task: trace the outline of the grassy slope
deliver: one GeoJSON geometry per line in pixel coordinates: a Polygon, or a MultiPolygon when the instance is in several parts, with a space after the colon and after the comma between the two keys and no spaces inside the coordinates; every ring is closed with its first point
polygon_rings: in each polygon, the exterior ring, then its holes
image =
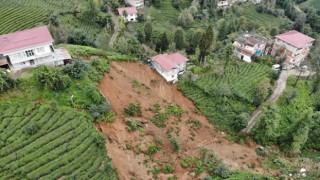
{"type": "MultiPolygon", "coordinates": [[[[64,13],[69,12],[73,9],[73,5],[71,1],[67,1],[47,0],[46,1],[40,0],[0,0],[0,15],[1,23],[0,34],[5,34],[7,33],[25,29],[34,27],[38,25],[44,24],[48,24],[48,18],[50,14],[54,12],[57,13],[63,12],[64,13]]],[[[73,27],[77,27],[83,29],[88,32],[95,33],[99,32],[99,29],[91,25],[76,19],[71,15],[66,14],[60,16],[60,23],[67,28],[73,27]]],[[[80,0],[78,3],[84,2],[84,0],[80,0]]]]}
{"type": "Polygon", "coordinates": [[[200,77],[197,81],[193,83],[182,82],[178,85],[184,93],[195,102],[198,107],[207,117],[210,121],[221,126],[222,128],[229,129],[230,123],[233,123],[229,120],[233,118],[242,112],[251,113],[255,108],[252,104],[251,100],[253,95],[252,88],[256,86],[259,82],[268,77],[270,69],[268,67],[254,63],[248,64],[240,63],[237,65],[229,66],[225,75],[221,77],[210,74],[200,75],[200,77]],[[215,94],[222,86],[229,87],[228,90],[232,92],[232,95],[224,97],[217,94],[215,94]],[[238,98],[234,97],[238,95],[238,98]],[[239,98],[241,96],[244,98],[239,98]]]}
{"type": "Polygon", "coordinates": [[[60,109],[62,108],[55,109],[47,105],[22,104],[16,105],[0,106],[0,129],[1,133],[0,146],[0,175],[1,179],[20,179],[24,178],[33,179],[57,179],[61,177],[68,178],[98,179],[115,178],[114,174],[104,148],[104,143],[99,147],[95,142],[95,137],[101,137],[84,114],[78,112],[68,108],[60,109]],[[35,125],[40,129],[35,133],[31,135],[26,134],[26,128],[35,125]]]}
{"type": "Polygon", "coordinates": [[[301,8],[307,8],[312,7],[319,10],[320,9],[320,5],[319,0],[307,0],[307,1],[299,5],[301,8]]]}
{"type": "Polygon", "coordinates": [[[264,13],[262,14],[258,12],[257,13],[256,7],[258,6],[251,3],[245,3],[243,6],[244,12],[243,12],[245,17],[250,20],[260,23],[265,26],[270,27],[278,27],[282,24],[284,24],[288,22],[289,20],[284,18],[280,18],[270,14],[264,13]]]}

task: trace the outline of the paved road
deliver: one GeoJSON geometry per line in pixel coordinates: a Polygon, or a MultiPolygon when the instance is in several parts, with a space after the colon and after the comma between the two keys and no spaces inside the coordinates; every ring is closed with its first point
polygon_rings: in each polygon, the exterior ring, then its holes
{"type": "Polygon", "coordinates": [[[119,25],[117,16],[113,13],[109,6],[108,7],[108,11],[109,13],[112,17],[112,19],[114,23],[114,32],[110,39],[109,43],[110,47],[113,47],[113,45],[116,40],[118,33],[119,29],[119,25]]]}
{"type": "MultiPolygon", "coordinates": [[[[288,71],[282,71],[277,82],[277,85],[273,93],[267,101],[268,102],[273,102],[273,103],[277,101],[283,92],[286,86],[286,82],[288,78],[288,71]]],[[[244,133],[250,133],[251,130],[254,126],[256,122],[257,117],[261,114],[262,110],[262,106],[263,107],[265,103],[262,103],[252,114],[248,122],[248,124],[246,128],[241,131],[244,133]]]]}

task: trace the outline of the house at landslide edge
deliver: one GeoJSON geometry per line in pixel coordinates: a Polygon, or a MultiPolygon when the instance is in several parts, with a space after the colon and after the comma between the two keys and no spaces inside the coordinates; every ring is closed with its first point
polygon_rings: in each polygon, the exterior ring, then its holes
{"type": "Polygon", "coordinates": [[[157,72],[163,76],[167,82],[176,81],[178,80],[178,75],[182,74],[185,72],[186,68],[186,63],[188,60],[189,59],[177,52],[175,53],[171,54],[160,54],[153,57],[152,58],[153,65],[157,72]]]}
{"type": "Polygon", "coordinates": [[[134,7],[126,7],[122,8],[118,8],[117,11],[118,9],[118,14],[127,21],[136,21],[137,17],[137,13],[138,13],[137,9],[134,7]]]}
{"type": "Polygon", "coordinates": [[[297,31],[293,30],[288,32],[275,36],[275,40],[271,53],[272,56],[284,55],[286,57],[285,61],[290,65],[297,66],[301,65],[300,64],[307,56],[309,53],[311,45],[312,46],[314,39],[297,31]]]}
{"type": "Polygon", "coordinates": [[[144,0],[126,0],[126,3],[129,4],[134,7],[139,8],[143,8],[144,6],[144,0]]]}
{"type": "Polygon", "coordinates": [[[2,35],[0,35],[0,68],[4,68],[9,69],[14,71],[22,69],[28,67],[34,67],[38,65],[50,65],[55,66],[65,64],[71,60],[71,56],[66,49],[56,49],[52,46],[54,41],[46,25],[39,27],[11,33],[2,35]]]}
{"type": "Polygon", "coordinates": [[[252,61],[251,57],[254,55],[258,56],[258,57],[263,55],[267,44],[268,42],[267,38],[264,37],[259,35],[253,34],[245,34],[241,36],[237,38],[236,38],[233,44],[234,48],[234,53],[237,58],[246,62],[250,62],[252,61]]]}

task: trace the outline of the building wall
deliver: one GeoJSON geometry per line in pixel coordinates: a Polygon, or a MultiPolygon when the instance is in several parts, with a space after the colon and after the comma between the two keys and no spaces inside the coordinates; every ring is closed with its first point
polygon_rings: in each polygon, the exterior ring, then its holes
{"type": "Polygon", "coordinates": [[[121,14],[122,18],[123,18],[127,21],[136,21],[137,15],[138,14],[129,14],[127,15],[129,16],[125,17],[122,15],[121,14]]]}
{"type": "Polygon", "coordinates": [[[9,57],[11,64],[11,69],[14,70],[19,70],[28,67],[34,67],[40,65],[59,65],[64,64],[62,59],[59,59],[55,58],[55,53],[51,50],[52,43],[46,43],[48,44],[44,44],[26,48],[21,49],[4,54],[4,55],[9,57]]]}
{"type": "Polygon", "coordinates": [[[177,79],[178,77],[179,69],[173,69],[169,71],[164,70],[157,62],[153,61],[154,68],[157,70],[160,75],[164,77],[167,82],[173,81],[177,79]]]}
{"type": "Polygon", "coordinates": [[[312,45],[312,43],[310,43],[303,48],[301,48],[299,49],[277,38],[276,38],[272,51],[271,55],[275,56],[278,49],[284,48],[286,50],[282,53],[284,53],[288,56],[287,57],[286,61],[292,65],[300,65],[300,64],[307,56],[310,50],[310,48],[312,45]],[[287,54],[291,54],[290,56],[287,54]]]}

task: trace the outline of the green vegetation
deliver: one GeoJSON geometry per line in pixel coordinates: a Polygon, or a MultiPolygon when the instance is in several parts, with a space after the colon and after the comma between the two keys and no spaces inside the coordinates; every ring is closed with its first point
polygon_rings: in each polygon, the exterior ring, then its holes
{"type": "MultiPolygon", "coordinates": [[[[184,80],[179,83],[179,88],[190,98],[195,102],[201,112],[205,114],[210,121],[221,126],[222,128],[230,130],[234,126],[233,123],[239,119],[238,115],[242,113],[251,113],[254,109],[257,106],[267,98],[271,91],[270,79],[268,77],[270,73],[270,68],[266,66],[254,63],[248,64],[235,63],[229,66],[223,74],[214,70],[210,72],[199,75],[201,76],[195,81],[184,80]]],[[[242,129],[234,128],[234,130],[240,131],[242,129]]]]}
{"type": "Polygon", "coordinates": [[[0,154],[1,159],[0,166],[0,177],[6,179],[22,179],[26,178],[31,179],[45,179],[52,178],[56,179],[60,177],[73,178],[106,179],[116,179],[115,173],[111,166],[111,161],[107,156],[104,146],[105,142],[103,136],[95,130],[87,115],[76,111],[70,108],[53,108],[50,104],[40,105],[28,103],[18,103],[13,104],[11,103],[0,106],[1,115],[0,120],[1,125],[0,154]]]}
{"type": "Polygon", "coordinates": [[[124,108],[124,112],[123,110],[124,115],[129,116],[141,116],[141,105],[138,103],[130,103],[128,107],[124,108]]]}
{"type": "Polygon", "coordinates": [[[320,9],[320,5],[318,1],[316,0],[308,0],[298,5],[301,6],[303,8],[308,8],[312,7],[319,10],[320,9]]]}
{"type": "Polygon", "coordinates": [[[160,170],[165,174],[169,174],[174,172],[175,170],[173,166],[169,164],[165,164],[165,166],[160,170]]]}

